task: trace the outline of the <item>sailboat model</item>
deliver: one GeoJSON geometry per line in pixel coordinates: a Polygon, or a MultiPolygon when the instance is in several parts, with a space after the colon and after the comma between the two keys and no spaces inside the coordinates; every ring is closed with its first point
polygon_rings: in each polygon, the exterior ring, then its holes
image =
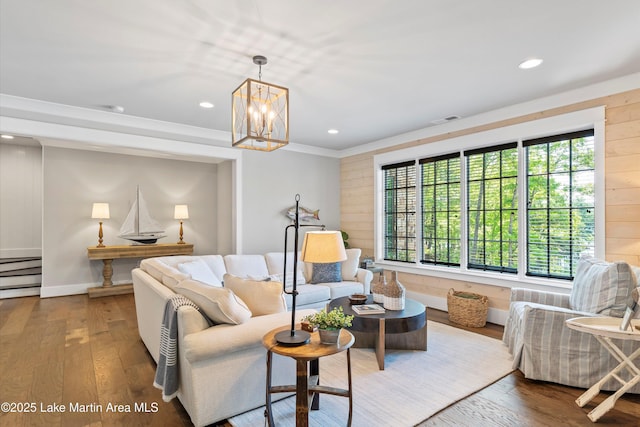
{"type": "Polygon", "coordinates": [[[131,208],[122,226],[118,237],[133,241],[140,244],[149,244],[156,243],[157,239],[165,237],[164,231],[158,222],[150,216],[146,203],[138,186],[137,188],[136,199],[131,208]]]}

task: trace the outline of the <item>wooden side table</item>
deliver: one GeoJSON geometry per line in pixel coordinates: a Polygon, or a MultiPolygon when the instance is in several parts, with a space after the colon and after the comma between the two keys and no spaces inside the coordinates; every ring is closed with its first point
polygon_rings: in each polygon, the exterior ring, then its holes
{"type": "Polygon", "coordinates": [[[112,263],[114,259],[129,258],[146,258],[159,256],[178,255],[191,255],[193,252],[193,244],[150,244],[146,245],[118,245],[98,247],[94,246],[87,248],[87,255],[90,260],[103,260],[103,282],[102,286],[88,289],[89,298],[130,293],[134,292],[131,284],[113,286],[112,279],[113,270],[112,263]]]}
{"type": "Polygon", "coordinates": [[[612,371],[591,387],[576,400],[578,406],[583,407],[600,393],[602,385],[613,378],[621,383],[622,387],[603,401],[588,414],[590,420],[595,422],[615,406],[616,401],[629,389],[640,382],[640,367],[635,365],[634,360],[640,357],[640,347],[630,355],[626,355],[611,339],[640,341],[640,320],[632,320],[632,330],[623,331],[619,329],[622,319],[609,317],[578,317],[566,321],[566,325],[572,329],[593,335],[609,352],[619,363],[612,371]],[[633,376],[629,381],[625,381],[617,374],[626,368],[633,376]]]}
{"type": "Polygon", "coordinates": [[[334,345],[321,344],[318,332],[311,333],[311,341],[307,344],[296,346],[282,346],[277,343],[275,336],[278,332],[289,329],[289,326],[283,326],[267,333],[263,338],[263,344],[267,350],[267,364],[266,405],[265,416],[270,427],[274,426],[271,404],[271,395],[275,393],[296,392],[296,427],[308,427],[308,414],[311,396],[312,409],[319,409],[318,393],[323,393],[345,397],[349,399],[348,427],[352,421],[352,384],[350,354],[350,349],[355,340],[352,334],[344,328],[341,332],[338,344],[334,345]],[[348,390],[319,385],[319,358],[346,351],[347,360],[348,390]],[[271,382],[272,364],[272,353],[293,358],[296,362],[296,385],[280,385],[272,386],[271,382]],[[311,367],[309,371],[308,367],[309,363],[311,367]]]}

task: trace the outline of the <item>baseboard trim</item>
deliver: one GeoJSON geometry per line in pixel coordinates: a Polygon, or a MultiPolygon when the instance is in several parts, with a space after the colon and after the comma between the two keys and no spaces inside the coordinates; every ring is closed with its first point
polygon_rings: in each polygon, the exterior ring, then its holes
{"type": "MultiPolygon", "coordinates": [[[[89,288],[101,287],[101,284],[91,283],[86,283],[84,284],[63,285],[55,286],[48,286],[42,285],[40,293],[41,298],[57,297],[64,296],[83,294],[87,294],[89,288]]],[[[123,280],[112,283],[114,286],[124,284],[130,284],[132,280],[123,280]]]]}
{"type": "Polygon", "coordinates": [[[40,295],[41,287],[32,287],[30,288],[20,288],[16,289],[0,290],[0,299],[5,299],[30,296],[40,295]]]}
{"type": "MultiPolygon", "coordinates": [[[[411,291],[407,291],[407,297],[411,298],[424,304],[428,307],[448,312],[447,298],[444,298],[411,291]]],[[[508,313],[507,311],[489,307],[487,318],[488,322],[500,325],[505,325],[508,313]]]]}

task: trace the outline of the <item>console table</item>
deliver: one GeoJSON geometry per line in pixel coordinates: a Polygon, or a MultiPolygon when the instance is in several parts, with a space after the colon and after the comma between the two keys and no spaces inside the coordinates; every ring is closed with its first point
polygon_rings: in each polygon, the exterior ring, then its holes
{"type": "Polygon", "coordinates": [[[352,387],[350,349],[356,338],[346,329],[342,329],[337,345],[321,344],[318,332],[313,332],[309,343],[298,346],[287,346],[281,345],[276,341],[275,336],[278,332],[289,329],[289,325],[269,331],[263,338],[263,344],[267,351],[266,407],[265,414],[269,427],[273,427],[274,423],[271,405],[271,395],[275,393],[296,392],[296,427],[307,427],[309,406],[313,410],[319,409],[318,393],[324,393],[349,398],[349,408],[347,426],[351,426],[352,418],[352,387]],[[347,359],[348,389],[341,389],[327,386],[319,385],[319,358],[339,353],[346,350],[347,359]],[[296,362],[296,385],[282,385],[272,386],[271,382],[272,362],[272,353],[293,358],[296,362]],[[312,365],[310,370],[308,364],[312,365]]]}
{"type": "Polygon", "coordinates": [[[615,406],[616,401],[629,389],[640,381],[640,366],[635,364],[634,360],[640,357],[640,348],[629,355],[625,355],[612,339],[640,341],[640,321],[632,319],[632,329],[624,331],[619,329],[622,319],[609,317],[579,317],[566,320],[566,325],[572,329],[593,335],[609,352],[619,363],[614,369],[580,396],[576,401],[578,406],[583,407],[600,393],[601,386],[614,377],[623,386],[599,404],[587,415],[591,422],[595,422],[615,406]],[[627,382],[617,374],[626,369],[632,377],[627,382]]]}
{"type": "Polygon", "coordinates": [[[193,244],[147,244],[143,245],[118,245],[98,247],[94,246],[87,248],[87,253],[89,260],[103,260],[103,285],[99,287],[88,288],[88,293],[90,298],[131,293],[133,292],[133,288],[132,284],[127,284],[114,286],[111,279],[113,272],[112,263],[114,259],[129,258],[147,258],[159,256],[182,255],[191,255],[193,252],[193,244]]]}

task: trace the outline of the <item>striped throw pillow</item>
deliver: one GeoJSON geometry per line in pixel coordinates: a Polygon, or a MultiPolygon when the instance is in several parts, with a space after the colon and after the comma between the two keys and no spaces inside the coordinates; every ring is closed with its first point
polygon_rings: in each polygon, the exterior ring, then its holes
{"type": "Polygon", "coordinates": [[[625,262],[608,262],[585,256],[579,260],[570,297],[570,309],[621,318],[632,301],[631,292],[635,285],[635,276],[632,271],[630,265],[625,262]]]}

